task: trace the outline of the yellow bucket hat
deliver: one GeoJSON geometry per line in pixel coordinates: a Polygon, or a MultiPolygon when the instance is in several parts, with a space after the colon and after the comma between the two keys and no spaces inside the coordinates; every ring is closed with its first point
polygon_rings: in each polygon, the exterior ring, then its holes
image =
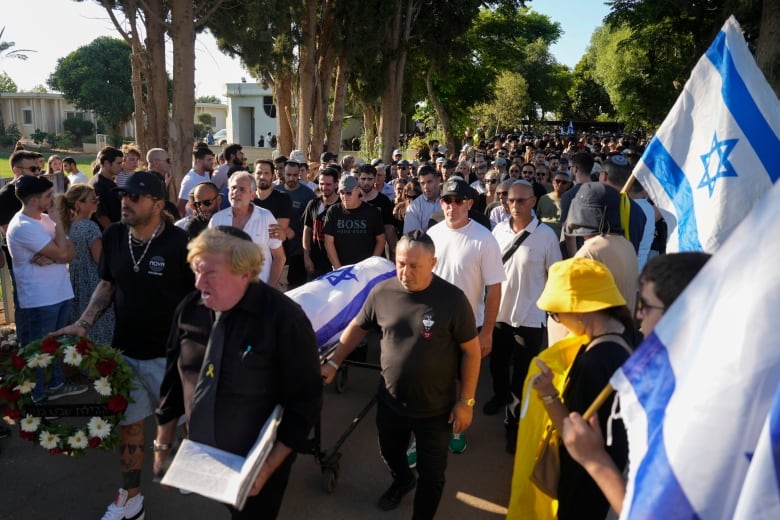
{"type": "Polygon", "coordinates": [[[538,308],[547,312],[566,313],[583,313],[592,312],[616,306],[626,305],[626,301],[618,289],[611,273],[605,265],[595,260],[584,258],[572,258],[552,264],[545,287],[537,302],[538,308]]]}

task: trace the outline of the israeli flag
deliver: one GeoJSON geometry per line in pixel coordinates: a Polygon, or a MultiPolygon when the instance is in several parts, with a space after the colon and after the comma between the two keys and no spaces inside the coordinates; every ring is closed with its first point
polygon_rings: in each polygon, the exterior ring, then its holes
{"type": "Polygon", "coordinates": [[[569,136],[570,135],[574,135],[575,131],[574,130],[573,121],[570,119],[567,132],[569,136]]]}
{"type": "Polygon", "coordinates": [[[300,305],[313,326],[321,354],[325,353],[329,347],[337,342],[341,333],[360,310],[372,288],[379,283],[395,276],[395,265],[385,258],[373,256],[356,264],[346,266],[322,276],[285,294],[300,305]]]}
{"type": "Polygon", "coordinates": [[[750,53],[737,21],[731,16],[704,56],[699,60],[681,94],[634,170],[634,174],[664,215],[669,231],[668,251],[716,251],[762,195],[767,192],[780,175],[780,162],[777,158],[780,142],[780,103],[750,53]]]}
{"type": "Polygon", "coordinates": [[[780,377],[780,337],[776,328],[780,303],[780,276],[776,265],[780,254],[780,233],[776,232],[780,216],[780,183],[761,200],[664,315],[654,331],[609,381],[618,392],[629,441],[629,479],[621,519],[677,519],[780,518],[780,405],[777,400],[780,377]]]}

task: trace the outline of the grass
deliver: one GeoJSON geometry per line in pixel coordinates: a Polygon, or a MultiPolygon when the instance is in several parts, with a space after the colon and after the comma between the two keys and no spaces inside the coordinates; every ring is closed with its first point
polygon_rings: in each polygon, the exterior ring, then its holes
{"type": "MultiPolygon", "coordinates": [[[[67,156],[73,157],[77,163],[78,169],[89,177],[91,177],[92,168],[91,163],[94,158],[94,154],[90,153],[86,154],[81,152],[66,152],[53,150],[46,148],[27,147],[26,148],[32,151],[36,151],[43,154],[46,160],[51,155],[57,155],[63,158],[67,156]]],[[[10,178],[14,176],[8,159],[13,151],[10,149],[2,149],[0,152],[0,178],[10,178]]]]}

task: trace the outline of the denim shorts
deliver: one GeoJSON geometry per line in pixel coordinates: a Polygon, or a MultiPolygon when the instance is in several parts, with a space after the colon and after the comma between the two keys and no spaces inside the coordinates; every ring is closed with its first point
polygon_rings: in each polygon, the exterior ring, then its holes
{"type": "Polygon", "coordinates": [[[133,369],[134,375],[132,383],[135,388],[130,393],[131,401],[128,405],[120,425],[127,425],[141,421],[153,414],[159,402],[161,384],[165,373],[166,361],[164,357],[145,360],[140,360],[126,356],[124,356],[127,363],[133,369]]]}

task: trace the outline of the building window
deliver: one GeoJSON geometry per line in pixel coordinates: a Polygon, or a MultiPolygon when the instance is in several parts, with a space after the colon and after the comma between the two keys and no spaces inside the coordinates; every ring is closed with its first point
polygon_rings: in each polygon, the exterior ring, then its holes
{"type": "Polygon", "coordinates": [[[272,96],[263,96],[263,108],[267,116],[271,118],[276,118],[276,108],[272,96]]]}
{"type": "Polygon", "coordinates": [[[33,123],[33,116],[32,109],[23,109],[22,112],[23,124],[26,125],[32,125],[33,123]]]}
{"type": "Polygon", "coordinates": [[[85,116],[84,112],[65,111],[65,115],[66,119],[81,119],[81,120],[85,119],[84,114],[85,116]]]}

